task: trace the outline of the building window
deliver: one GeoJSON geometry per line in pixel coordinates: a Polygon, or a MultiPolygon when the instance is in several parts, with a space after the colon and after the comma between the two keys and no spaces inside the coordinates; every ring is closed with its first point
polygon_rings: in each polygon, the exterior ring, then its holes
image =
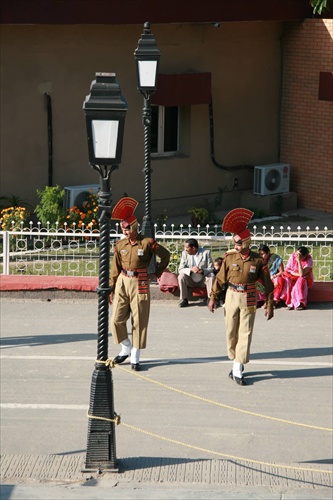
{"type": "Polygon", "coordinates": [[[152,105],[152,112],[151,137],[151,153],[155,156],[171,156],[179,153],[179,106],[162,106],[152,105]]]}

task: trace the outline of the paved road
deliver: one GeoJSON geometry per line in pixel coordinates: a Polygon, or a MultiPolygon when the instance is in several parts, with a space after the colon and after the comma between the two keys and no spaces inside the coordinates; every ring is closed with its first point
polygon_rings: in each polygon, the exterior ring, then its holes
{"type": "MultiPolygon", "coordinates": [[[[206,307],[197,303],[186,309],[179,309],[176,301],[153,301],[152,306],[148,345],[142,356],[142,373],[131,372],[127,363],[113,370],[115,411],[122,417],[122,424],[116,427],[116,452],[120,473],[82,475],[87,439],[87,410],[90,394],[90,386],[96,352],[97,300],[34,300],[4,298],[1,302],[1,452],[2,484],[1,499],[91,498],[221,498],[316,499],[332,497],[332,303],[313,304],[305,311],[277,310],[273,319],[267,323],[262,309],[257,314],[251,361],[246,367],[247,387],[239,387],[227,377],[232,363],[226,358],[222,307],[212,315],[206,307]]],[[[110,358],[119,351],[110,338],[110,358]]]]}

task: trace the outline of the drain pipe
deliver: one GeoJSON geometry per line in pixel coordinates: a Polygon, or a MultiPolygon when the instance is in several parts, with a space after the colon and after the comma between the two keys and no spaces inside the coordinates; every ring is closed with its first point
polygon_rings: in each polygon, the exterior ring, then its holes
{"type": "Polygon", "coordinates": [[[48,185],[50,188],[53,184],[53,142],[52,119],[52,102],[50,94],[46,93],[45,94],[47,106],[47,120],[48,142],[48,185]]]}
{"type": "Polygon", "coordinates": [[[38,85],[39,94],[45,97],[46,102],[47,116],[47,123],[48,145],[48,185],[50,188],[53,184],[53,143],[52,120],[52,106],[51,95],[53,87],[52,82],[43,82],[38,85]]]}

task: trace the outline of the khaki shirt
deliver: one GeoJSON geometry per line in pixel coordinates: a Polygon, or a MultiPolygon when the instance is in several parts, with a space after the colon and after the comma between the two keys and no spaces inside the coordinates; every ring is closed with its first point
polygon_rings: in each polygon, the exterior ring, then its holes
{"type": "Polygon", "coordinates": [[[138,235],[137,240],[133,245],[129,242],[128,238],[124,238],[116,242],[114,256],[112,262],[110,277],[110,286],[114,288],[118,277],[122,269],[129,269],[136,272],[139,269],[147,269],[153,255],[154,254],[160,258],[160,262],[157,263],[156,268],[156,276],[160,277],[169,264],[170,254],[167,249],[160,245],[153,239],[138,235]]]}
{"type": "Polygon", "coordinates": [[[220,271],[219,271],[213,284],[212,291],[210,296],[213,300],[217,301],[223,286],[229,282],[236,284],[247,284],[254,283],[259,279],[261,279],[266,291],[266,301],[268,306],[272,306],[274,286],[266,265],[264,268],[262,258],[256,253],[251,250],[249,255],[244,261],[237,252],[227,253],[224,258],[220,271]]]}

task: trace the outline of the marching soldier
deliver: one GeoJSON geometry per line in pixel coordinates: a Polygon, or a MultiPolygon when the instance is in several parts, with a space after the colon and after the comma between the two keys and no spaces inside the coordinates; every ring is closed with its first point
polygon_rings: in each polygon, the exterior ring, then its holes
{"type": "Polygon", "coordinates": [[[117,364],[123,363],[130,355],[132,370],[140,371],[140,350],[146,348],[147,335],[150,307],[150,301],[149,278],[160,277],[169,264],[170,253],[153,239],[145,237],[138,233],[138,223],[134,211],[139,203],[132,198],[124,196],[115,206],[112,212],[112,219],[121,220],[121,227],[124,237],[117,242],[112,263],[110,278],[110,284],[111,290],[110,301],[112,305],[111,330],[115,344],[121,344],[121,352],[112,360],[117,364]],[[156,266],[155,275],[148,275],[147,269],[154,254],[160,259],[156,266]],[[132,344],[128,336],[126,324],[131,314],[132,328],[132,344]]]}
{"type": "Polygon", "coordinates": [[[226,295],[224,313],[225,317],[227,352],[229,359],[233,360],[233,367],[229,374],[230,378],[240,385],[247,385],[243,376],[244,364],[249,363],[252,336],[256,312],[256,280],[261,279],[266,291],[266,304],[265,315],[269,321],[273,316],[273,293],[274,287],[267,268],[263,264],[262,258],[250,249],[251,238],[248,224],[253,215],[252,211],[241,208],[237,208],[228,213],[224,219],[222,226],[223,231],[232,233],[236,250],[226,253],[220,270],[216,276],[212,289],[208,306],[212,313],[217,306],[217,302],[224,285],[228,285],[226,295]]]}

